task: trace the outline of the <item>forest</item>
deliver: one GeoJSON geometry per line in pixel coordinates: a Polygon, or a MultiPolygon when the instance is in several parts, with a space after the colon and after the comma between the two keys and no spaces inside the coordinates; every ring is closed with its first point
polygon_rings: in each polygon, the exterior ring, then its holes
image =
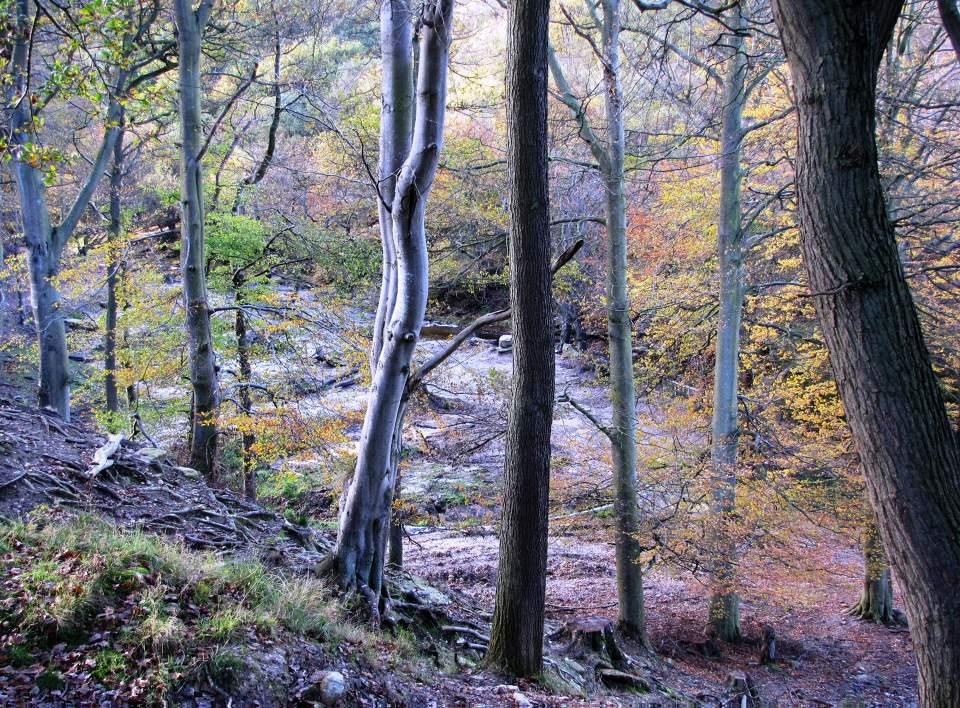
{"type": "Polygon", "coordinates": [[[960,708],[960,1],[939,0],[0,0],[0,706],[906,706],[960,708]]]}

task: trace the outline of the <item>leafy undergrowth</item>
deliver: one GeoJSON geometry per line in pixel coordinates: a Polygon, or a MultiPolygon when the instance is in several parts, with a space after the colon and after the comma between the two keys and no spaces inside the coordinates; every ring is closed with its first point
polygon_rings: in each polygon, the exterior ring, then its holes
{"type": "MultiPolygon", "coordinates": [[[[263,653],[280,644],[287,647],[284,661],[289,661],[291,642],[309,648],[299,652],[300,695],[310,690],[310,676],[325,667],[340,670],[345,663],[356,665],[358,675],[387,656],[411,674],[419,673],[415,649],[408,637],[375,636],[350,622],[321,581],[312,578],[283,576],[254,561],[226,560],[136,531],[124,531],[88,515],[70,519],[49,510],[38,510],[25,522],[0,523],[0,666],[7,666],[0,677],[0,702],[11,704],[67,701],[72,704],[92,700],[160,706],[175,698],[205,693],[222,698],[243,691],[242,684],[255,677],[261,691],[266,687],[263,653]]],[[[286,703],[288,696],[277,695],[278,702],[286,703]]]]}

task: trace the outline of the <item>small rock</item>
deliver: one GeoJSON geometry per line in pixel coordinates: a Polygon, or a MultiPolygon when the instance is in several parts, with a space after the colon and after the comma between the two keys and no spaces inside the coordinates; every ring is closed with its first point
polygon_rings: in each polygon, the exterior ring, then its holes
{"type": "Polygon", "coordinates": [[[503,335],[499,337],[498,342],[497,349],[498,353],[506,353],[512,351],[512,335],[503,335]]]}
{"type": "Polygon", "coordinates": [[[324,706],[333,706],[342,698],[346,690],[346,682],[344,676],[340,672],[334,671],[330,671],[325,674],[320,683],[320,699],[324,706]]]}
{"type": "Polygon", "coordinates": [[[533,703],[520,692],[517,691],[512,694],[512,698],[515,704],[519,708],[532,708],[533,703]]]}
{"type": "Polygon", "coordinates": [[[503,684],[504,685],[499,685],[494,688],[494,692],[498,694],[510,693],[514,693],[519,692],[519,687],[515,685],[511,685],[503,684]]]}
{"type": "Polygon", "coordinates": [[[176,469],[184,478],[194,480],[199,480],[201,476],[200,472],[192,468],[186,467],[182,467],[178,466],[176,469]]]}
{"type": "MultiPolygon", "coordinates": [[[[144,458],[147,461],[159,460],[165,458],[168,454],[166,450],[156,447],[146,447],[137,450],[137,454],[144,458]]],[[[186,470],[191,468],[182,468],[186,470]]]]}

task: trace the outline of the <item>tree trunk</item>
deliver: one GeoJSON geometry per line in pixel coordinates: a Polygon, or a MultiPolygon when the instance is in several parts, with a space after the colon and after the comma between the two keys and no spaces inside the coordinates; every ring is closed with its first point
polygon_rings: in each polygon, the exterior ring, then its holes
{"type": "Polygon", "coordinates": [[[104,390],[107,410],[114,413],[119,412],[119,400],[116,376],[117,360],[116,356],[118,307],[117,292],[123,268],[121,261],[123,245],[122,240],[122,199],[124,160],[124,132],[121,126],[113,151],[113,164],[110,176],[109,215],[107,266],[107,299],[104,346],[104,390]]]}
{"type": "Polygon", "coordinates": [[[62,222],[56,228],[51,225],[43,175],[32,163],[29,146],[37,141],[31,96],[27,96],[32,24],[29,0],[16,0],[14,39],[9,65],[7,101],[11,105],[9,127],[14,178],[18,189],[25,240],[28,247],[32,305],[38,340],[40,362],[38,400],[39,406],[55,409],[65,421],[70,419],[70,378],[65,331],[60,296],[54,283],[59,270],[61,254],[104,173],[119,129],[109,126],[120,118],[120,105],[116,97],[125,85],[127,74],[119,71],[107,114],[107,125],[100,148],[87,178],[62,222]]]}
{"type": "Polygon", "coordinates": [[[919,670],[920,703],[927,708],[960,706],[960,524],[960,447],[951,426],[900,261],[879,175],[875,139],[875,91],[879,64],[903,4],[902,0],[880,0],[837,3],[830,0],[775,0],[774,7],[794,79],[799,119],[797,175],[801,237],[805,265],[837,383],[865,474],[870,502],[877,515],[882,542],[901,581],[919,670]]]}
{"type": "Polygon", "coordinates": [[[414,97],[413,72],[413,30],[410,0],[383,0],[381,7],[382,102],[381,111],[378,204],[379,220],[383,255],[382,260],[383,268],[381,288],[374,326],[370,361],[371,375],[375,374],[383,344],[385,329],[390,320],[396,300],[397,286],[397,247],[392,228],[391,206],[394,200],[398,174],[409,154],[412,137],[414,97]]]}
{"type": "Polygon", "coordinates": [[[497,590],[487,662],[519,676],[534,676],[542,672],[544,610],[546,574],[551,436],[555,384],[548,163],[547,92],[547,52],[549,33],[549,0],[513,0],[509,13],[506,85],[507,134],[510,189],[510,230],[509,249],[513,352],[512,390],[507,434],[497,590]]]}
{"type": "Polygon", "coordinates": [[[718,247],[720,278],[719,307],[714,384],[714,402],[712,426],[711,532],[713,536],[710,561],[713,588],[709,616],[713,636],[729,643],[740,639],[739,598],[736,592],[736,546],[730,522],[736,506],[738,427],[738,367],[740,348],[740,335],[744,297],[744,273],[741,222],[741,150],[743,135],[742,114],[746,99],[745,82],[748,60],[744,47],[744,33],[746,29],[746,9],[742,2],[734,10],[728,25],[731,31],[725,40],[732,50],[724,82],[721,135],[720,176],[720,210],[718,222],[718,247]]]}
{"type": "Polygon", "coordinates": [[[205,0],[195,12],[189,0],[176,0],[176,17],[179,45],[179,90],[182,146],[181,157],[181,197],[182,221],[181,262],[184,299],[187,311],[186,321],[191,384],[193,389],[190,465],[210,478],[214,478],[217,449],[217,418],[220,394],[212,336],[205,275],[203,190],[201,166],[202,132],[200,92],[201,77],[200,64],[202,35],[212,2],[205,0]]]}
{"type": "MultiPolygon", "coordinates": [[[[394,308],[397,294],[397,246],[393,232],[391,210],[396,191],[397,176],[409,154],[412,137],[414,104],[413,35],[412,13],[409,0],[384,0],[381,6],[382,105],[381,110],[378,205],[382,250],[382,280],[372,339],[370,362],[371,374],[375,375],[384,340],[385,330],[394,308]]],[[[393,495],[395,500],[400,492],[399,460],[402,443],[403,416],[406,406],[402,402],[397,417],[389,473],[395,479],[393,495]]],[[[402,524],[392,512],[389,536],[389,564],[399,570],[402,566],[402,524]]]]}
{"type": "Polygon", "coordinates": [[[636,405],[632,347],[632,323],[630,317],[627,278],[628,259],[627,254],[624,161],[625,148],[622,94],[619,66],[620,0],[603,0],[602,46],[604,57],[604,69],[608,154],[604,172],[606,193],[607,249],[607,296],[611,391],[613,410],[611,435],[616,494],[616,556],[618,583],[619,627],[622,631],[645,642],[645,625],[642,569],[640,563],[641,550],[638,537],[640,523],[636,489],[637,460],[636,443],[636,405]]]}
{"type": "MultiPolygon", "coordinates": [[[[252,377],[252,369],[249,350],[250,344],[246,321],[246,317],[243,307],[245,303],[243,289],[246,283],[243,268],[238,268],[233,275],[233,285],[237,309],[235,316],[235,337],[237,349],[237,359],[239,372],[238,397],[242,414],[252,418],[254,411],[249,385],[252,377]]],[[[242,454],[242,478],[245,497],[251,500],[256,500],[256,486],[255,463],[253,449],[256,439],[249,427],[245,427],[241,436],[242,454]]]]}
{"type": "Polygon", "coordinates": [[[410,371],[411,360],[423,321],[427,298],[428,272],[424,217],[426,202],[437,166],[442,139],[446,97],[448,52],[452,28],[453,0],[432,0],[423,6],[417,98],[418,106],[411,150],[399,173],[391,209],[392,229],[398,256],[396,301],[385,332],[358,447],[358,457],[354,475],[341,505],[337,543],[326,564],[342,587],[359,589],[369,601],[373,621],[378,620],[387,532],[389,527],[395,471],[391,463],[396,422],[410,371]]]}
{"type": "Polygon", "coordinates": [[[894,609],[891,573],[881,542],[876,520],[875,517],[868,522],[864,530],[863,547],[864,563],[865,567],[863,589],[859,602],[848,611],[849,615],[865,620],[885,624],[895,624],[900,622],[900,613],[894,609]]]}

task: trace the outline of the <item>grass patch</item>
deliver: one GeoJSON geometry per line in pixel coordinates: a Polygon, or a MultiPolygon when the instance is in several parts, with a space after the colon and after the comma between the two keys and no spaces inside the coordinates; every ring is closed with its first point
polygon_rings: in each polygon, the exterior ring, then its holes
{"type": "Polygon", "coordinates": [[[246,674],[243,653],[235,646],[251,634],[275,638],[284,632],[335,645],[351,644],[362,656],[368,647],[383,641],[350,623],[323,583],[313,578],[283,576],[254,561],[226,560],[136,531],[123,531],[90,515],[66,520],[42,510],[25,523],[0,522],[0,653],[16,666],[48,665],[36,682],[42,691],[61,690],[66,682],[89,680],[118,691],[118,698],[136,698],[138,702],[162,704],[179,684],[199,675],[222,678],[227,687],[246,674]],[[76,656],[67,661],[73,646],[88,654],[80,678],[75,675],[76,656]],[[136,684],[136,696],[123,693],[136,684]]]}

